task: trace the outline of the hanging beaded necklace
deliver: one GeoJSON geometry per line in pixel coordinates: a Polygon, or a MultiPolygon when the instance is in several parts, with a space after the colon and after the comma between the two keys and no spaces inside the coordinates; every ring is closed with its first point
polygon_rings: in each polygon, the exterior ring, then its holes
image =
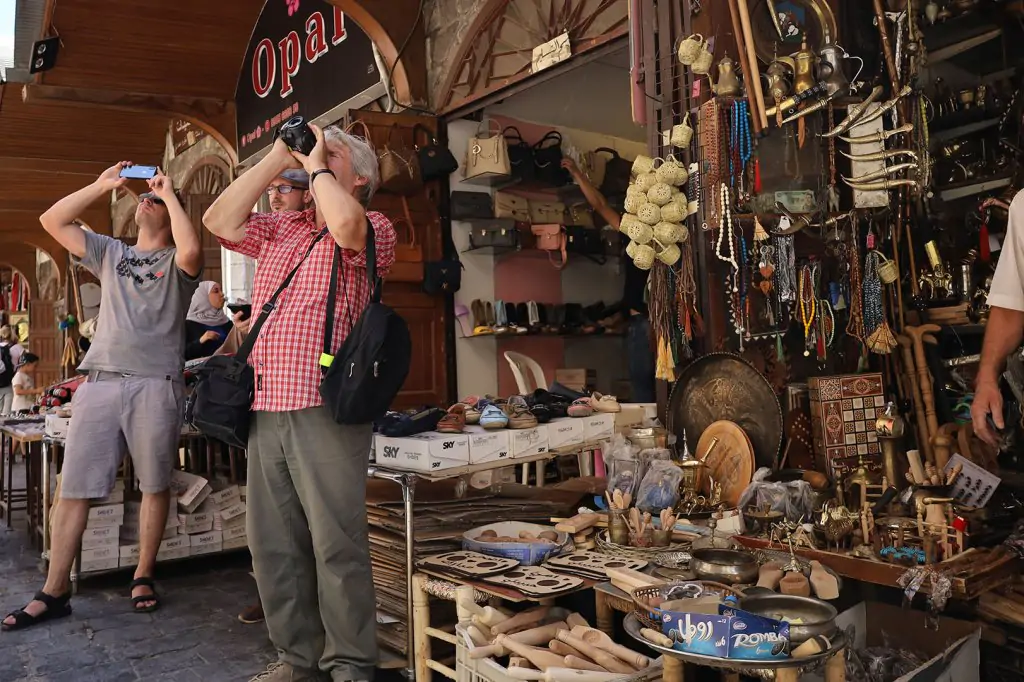
{"type": "Polygon", "coordinates": [[[746,167],[752,155],[752,139],[750,131],[749,112],[749,106],[747,100],[737,100],[733,105],[733,115],[731,137],[732,154],[730,158],[731,170],[733,178],[733,186],[736,186],[736,179],[738,176],[740,189],[742,191],[746,167]]]}
{"type": "MultiPolygon", "coordinates": [[[[715,247],[715,255],[721,260],[730,264],[732,268],[730,275],[739,268],[735,255],[734,238],[731,209],[731,201],[728,186],[723,182],[720,187],[721,222],[719,228],[719,232],[715,247]],[[729,251],[728,256],[723,253],[722,244],[727,238],[729,251]]],[[[738,292],[738,285],[734,278],[731,288],[732,293],[738,292]]]]}
{"type": "Polygon", "coordinates": [[[783,303],[789,303],[796,300],[796,266],[794,244],[794,236],[775,236],[778,258],[776,264],[776,272],[778,279],[776,288],[779,294],[779,300],[783,303]]]}
{"type": "Polygon", "coordinates": [[[799,276],[799,305],[800,317],[804,330],[804,340],[805,344],[804,357],[810,357],[810,349],[813,344],[813,337],[812,330],[816,314],[816,307],[817,297],[815,293],[815,280],[818,263],[813,262],[801,268],[799,276]]]}
{"type": "Polygon", "coordinates": [[[871,251],[865,256],[864,269],[864,277],[862,286],[863,294],[863,317],[864,333],[868,338],[884,321],[884,312],[882,308],[882,285],[877,272],[877,265],[880,257],[877,251],[871,251]]]}

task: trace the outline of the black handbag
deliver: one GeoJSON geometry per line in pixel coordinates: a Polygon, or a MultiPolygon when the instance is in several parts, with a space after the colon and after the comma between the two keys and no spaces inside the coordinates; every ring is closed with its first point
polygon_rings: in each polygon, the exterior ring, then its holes
{"type": "Polygon", "coordinates": [[[586,256],[600,263],[604,262],[605,247],[602,239],[600,230],[581,226],[566,226],[566,248],[567,252],[586,256]]]}
{"type": "Polygon", "coordinates": [[[222,441],[231,446],[247,448],[252,403],[255,393],[255,373],[247,361],[262,328],[276,306],[277,299],[290,283],[315,246],[327,233],[326,226],[313,240],[302,259],[289,273],[261,310],[251,326],[248,334],[235,355],[212,356],[192,371],[199,377],[186,406],[186,421],[205,435],[222,441]]]}
{"type": "Polygon", "coordinates": [[[570,182],[570,176],[567,170],[561,167],[563,156],[561,147],[562,141],[561,133],[555,131],[550,131],[533,146],[533,156],[536,180],[544,184],[556,187],[562,187],[570,182]]]}
{"type": "Polygon", "coordinates": [[[415,124],[413,133],[415,138],[417,131],[421,131],[426,135],[428,142],[423,145],[416,145],[416,150],[419,161],[421,178],[425,181],[444,178],[459,169],[458,162],[448,147],[440,145],[430,131],[420,124],[415,124]]]}
{"type": "Polygon", "coordinates": [[[519,232],[513,219],[495,219],[484,223],[475,223],[469,235],[471,248],[491,247],[514,248],[520,248],[519,232]]]}
{"type": "Polygon", "coordinates": [[[504,129],[503,133],[507,146],[512,178],[521,182],[529,182],[535,180],[534,157],[534,151],[532,146],[525,142],[517,128],[513,126],[509,126],[504,129]]]}
{"type": "Polygon", "coordinates": [[[494,218],[494,210],[491,196],[488,192],[454,191],[450,195],[451,218],[455,220],[466,220],[494,218]]]}
{"type": "Polygon", "coordinates": [[[424,263],[424,276],[422,287],[424,292],[431,295],[453,294],[461,288],[462,271],[464,267],[459,259],[445,259],[424,263]]]}
{"type": "Polygon", "coordinates": [[[323,376],[319,389],[325,407],[335,422],[348,425],[369,424],[385,414],[407,378],[411,364],[412,344],[407,324],[399,314],[381,302],[382,281],[376,274],[375,232],[372,224],[367,219],[366,268],[371,294],[370,300],[355,322],[351,324],[351,309],[344,277],[342,281],[346,312],[350,321],[350,331],[336,354],[331,354],[339,272],[344,266],[340,245],[335,245],[329,289],[321,361],[323,376]]]}
{"type": "Polygon", "coordinates": [[[594,153],[607,153],[612,156],[606,161],[604,178],[599,189],[607,198],[614,195],[624,195],[629,185],[632,171],[632,163],[620,157],[617,151],[610,148],[603,147],[594,149],[594,153]]]}

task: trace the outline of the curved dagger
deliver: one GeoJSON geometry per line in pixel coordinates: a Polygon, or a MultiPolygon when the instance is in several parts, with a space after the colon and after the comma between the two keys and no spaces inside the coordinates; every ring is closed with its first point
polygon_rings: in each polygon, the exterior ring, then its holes
{"type": "Polygon", "coordinates": [[[856,137],[840,137],[840,139],[852,145],[872,143],[880,143],[896,135],[913,132],[914,128],[914,124],[908,123],[900,127],[892,130],[879,132],[864,136],[856,137]]]}
{"type": "Polygon", "coordinates": [[[791,225],[785,229],[772,231],[771,234],[777,236],[786,236],[793,235],[809,226],[810,222],[809,218],[805,217],[797,217],[790,213],[781,202],[776,202],[775,209],[781,214],[789,218],[791,225]]]}
{"type": "Polygon", "coordinates": [[[783,125],[797,120],[811,113],[821,110],[830,104],[833,100],[837,98],[841,91],[836,91],[836,92],[823,99],[821,99],[814,104],[807,107],[790,116],[787,117],[782,120],[783,125]]]}
{"type": "Polygon", "coordinates": [[[879,98],[882,92],[882,86],[875,86],[866,99],[861,103],[851,108],[848,113],[848,116],[831,130],[821,135],[824,138],[830,138],[840,134],[848,130],[864,113],[868,106],[869,106],[879,98]]]}
{"type": "Polygon", "coordinates": [[[902,187],[909,187],[920,188],[919,184],[916,180],[902,179],[893,180],[885,179],[880,182],[868,183],[861,183],[847,182],[848,185],[855,190],[867,192],[870,191],[879,191],[895,189],[902,187]]]}
{"type": "Polygon", "coordinates": [[[840,150],[840,154],[853,161],[863,162],[872,161],[882,161],[899,156],[906,156],[916,161],[918,160],[918,155],[916,151],[909,149],[895,149],[859,155],[849,154],[844,151],[840,150]]]}
{"type": "Polygon", "coordinates": [[[918,164],[914,162],[908,162],[886,167],[855,178],[848,178],[844,176],[842,180],[848,184],[861,184],[866,183],[900,173],[905,170],[914,169],[918,168],[918,164]]]}
{"type": "Polygon", "coordinates": [[[912,89],[908,84],[892,99],[885,103],[870,114],[858,121],[858,125],[869,123],[880,118],[895,107],[901,99],[912,92],[912,89]]]}

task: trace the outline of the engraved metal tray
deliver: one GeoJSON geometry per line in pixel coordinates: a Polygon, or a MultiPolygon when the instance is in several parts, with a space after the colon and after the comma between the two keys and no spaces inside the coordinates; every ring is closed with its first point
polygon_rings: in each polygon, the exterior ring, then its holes
{"type": "Polygon", "coordinates": [[[783,414],[778,398],[767,379],[752,365],[737,355],[729,353],[712,353],[699,358],[685,368],[672,390],[667,410],[667,429],[681,439],[684,432],[690,452],[699,458],[701,454],[696,452],[697,443],[703,431],[715,421],[724,420],[736,423],[747,435],[752,443],[757,467],[773,468],[781,447],[783,435],[783,414]]]}

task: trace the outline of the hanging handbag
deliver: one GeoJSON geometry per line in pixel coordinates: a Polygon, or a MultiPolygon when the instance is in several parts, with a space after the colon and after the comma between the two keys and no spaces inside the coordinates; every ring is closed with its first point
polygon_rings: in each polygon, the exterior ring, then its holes
{"type": "Polygon", "coordinates": [[[500,126],[492,120],[488,119],[480,123],[474,137],[469,138],[466,161],[464,165],[464,180],[469,181],[473,180],[484,181],[510,178],[511,172],[507,144],[500,130],[500,126]]]}
{"type": "Polygon", "coordinates": [[[531,226],[531,231],[535,239],[535,248],[540,250],[547,251],[549,259],[554,266],[559,269],[564,268],[567,263],[566,237],[564,228],[559,224],[535,224],[531,226]],[[556,252],[561,254],[561,262],[555,261],[553,256],[556,252]]]}
{"type": "Polygon", "coordinates": [[[495,217],[491,196],[488,192],[458,191],[453,191],[450,196],[451,219],[458,220],[488,219],[495,217]]]}
{"type": "Polygon", "coordinates": [[[566,226],[566,251],[586,256],[599,263],[604,263],[604,246],[601,236],[601,231],[591,228],[579,226],[566,226]]]}
{"type": "Polygon", "coordinates": [[[593,229],[595,227],[594,214],[589,205],[585,203],[576,203],[566,207],[565,213],[564,224],[567,225],[581,226],[593,229]]]}
{"type": "Polygon", "coordinates": [[[464,267],[459,259],[443,259],[424,264],[424,278],[422,286],[424,292],[431,295],[453,294],[459,291],[461,287],[462,271],[464,267]]]}
{"type": "Polygon", "coordinates": [[[512,178],[521,182],[530,182],[535,179],[534,158],[533,147],[524,141],[521,134],[515,126],[507,126],[502,133],[507,144],[508,154],[511,167],[512,178]]]}
{"type": "Polygon", "coordinates": [[[420,169],[420,174],[424,182],[443,178],[456,171],[460,165],[448,147],[441,145],[428,129],[417,123],[414,127],[414,139],[417,131],[422,131],[428,140],[426,144],[415,146],[420,169]]]}
{"type": "MultiPolygon", "coordinates": [[[[399,137],[398,143],[393,145],[392,140],[398,128],[398,124],[393,124],[390,129],[383,149],[376,149],[380,176],[380,189],[392,193],[403,195],[413,194],[422,188],[422,180],[416,151],[405,146],[399,137]]],[[[369,130],[364,121],[355,119],[345,131],[356,135],[357,128],[367,142],[372,144],[369,130]]]]}
{"type": "Polygon", "coordinates": [[[323,228],[307,249],[299,264],[292,269],[262,308],[244,341],[235,355],[214,355],[191,371],[199,377],[186,406],[186,421],[206,436],[218,439],[232,447],[247,448],[252,403],[255,393],[255,373],[247,361],[264,325],[276,306],[278,298],[291,282],[316,245],[327,233],[327,228],[323,228]]]}
{"type": "Polygon", "coordinates": [[[565,205],[560,202],[530,201],[529,206],[530,222],[534,224],[549,224],[556,223],[560,224],[564,221],[565,205]]]}
{"type": "Polygon", "coordinates": [[[404,217],[391,220],[396,233],[395,254],[395,260],[401,262],[408,262],[419,263],[423,261],[423,251],[422,246],[418,244],[415,227],[406,197],[402,196],[401,200],[403,208],[404,217]],[[398,224],[405,224],[408,240],[403,240],[398,229],[398,224]]]}
{"type": "Polygon", "coordinates": [[[516,249],[520,248],[519,233],[514,220],[507,219],[497,219],[490,221],[474,223],[469,236],[471,248],[476,249],[486,247],[494,247],[516,249]]]}
{"type": "Polygon", "coordinates": [[[563,159],[563,153],[561,148],[562,136],[558,131],[550,131],[533,146],[533,156],[536,180],[541,183],[556,187],[564,186],[570,182],[570,176],[567,170],[560,166],[563,159]]]}
{"type": "Polygon", "coordinates": [[[629,186],[632,170],[632,163],[625,159],[621,158],[616,150],[605,147],[594,149],[595,154],[601,153],[610,154],[610,158],[606,159],[604,165],[604,178],[599,187],[601,191],[606,197],[624,194],[629,186]]]}
{"type": "Polygon", "coordinates": [[[495,192],[494,201],[494,216],[498,218],[510,218],[522,222],[530,222],[531,218],[530,211],[530,202],[525,198],[506,192],[495,192]]]}
{"type": "Polygon", "coordinates": [[[371,295],[368,303],[353,324],[346,282],[342,276],[345,309],[351,329],[335,355],[332,345],[339,273],[344,266],[340,245],[335,245],[327,302],[327,310],[323,338],[323,353],[320,360],[323,375],[319,389],[325,408],[336,423],[346,425],[369,424],[386,413],[407,378],[411,364],[412,344],[407,324],[399,314],[381,302],[382,281],[376,273],[375,229],[367,218],[366,271],[371,295]]]}

